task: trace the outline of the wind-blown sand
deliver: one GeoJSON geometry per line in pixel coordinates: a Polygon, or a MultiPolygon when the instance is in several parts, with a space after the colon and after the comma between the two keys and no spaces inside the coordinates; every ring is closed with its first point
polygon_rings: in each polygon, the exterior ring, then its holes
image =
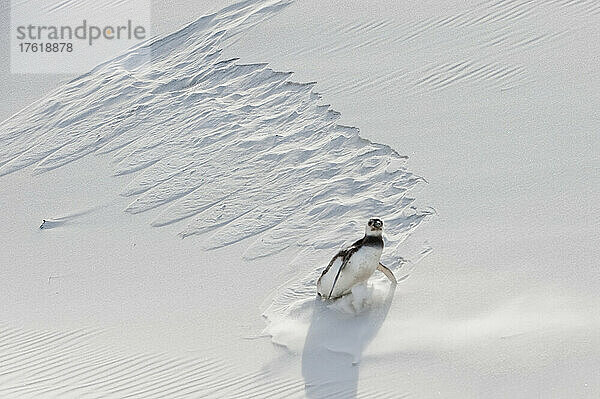
{"type": "Polygon", "coordinates": [[[419,397],[597,397],[600,341],[594,246],[597,224],[587,218],[599,189],[589,181],[597,169],[597,123],[592,116],[599,99],[597,65],[590,61],[597,41],[579,39],[593,32],[600,5],[591,1],[484,2],[471,5],[364,2],[359,5],[331,2],[246,1],[216,12],[120,56],[71,81],[0,125],[0,192],[4,274],[1,285],[0,397],[213,397],[217,398],[316,397],[419,397]],[[381,274],[340,301],[315,301],[315,279],[338,247],[359,237],[369,216],[383,217],[386,225],[384,263],[393,268],[401,284],[393,288],[381,274]],[[577,198],[566,211],[567,191],[577,198]],[[414,156],[408,165],[403,150],[414,156]]]}

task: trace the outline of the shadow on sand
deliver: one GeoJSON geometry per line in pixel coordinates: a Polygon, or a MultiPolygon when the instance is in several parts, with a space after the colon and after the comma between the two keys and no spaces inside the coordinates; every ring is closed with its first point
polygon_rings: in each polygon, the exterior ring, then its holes
{"type": "Polygon", "coordinates": [[[350,398],[356,398],[361,355],[363,351],[377,334],[389,311],[395,291],[397,285],[391,285],[382,303],[375,304],[369,309],[357,315],[345,314],[329,307],[327,302],[315,298],[314,310],[302,354],[302,373],[304,378],[306,398],[327,398],[331,397],[350,398]]]}

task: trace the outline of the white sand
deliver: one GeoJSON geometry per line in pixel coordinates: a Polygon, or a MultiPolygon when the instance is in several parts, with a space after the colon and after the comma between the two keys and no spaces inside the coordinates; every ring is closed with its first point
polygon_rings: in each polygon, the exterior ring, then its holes
{"type": "MultiPolygon", "coordinates": [[[[156,42],[154,65],[139,64],[134,51],[94,70],[0,125],[1,264],[4,271],[0,289],[0,397],[188,397],[243,398],[290,397],[597,398],[600,389],[596,373],[600,365],[600,327],[597,267],[598,123],[594,113],[600,103],[597,65],[599,5],[591,1],[557,1],[461,3],[345,2],[298,1],[294,3],[250,1],[213,15],[156,42]],[[394,290],[380,274],[337,303],[314,300],[314,280],[337,247],[359,237],[365,219],[374,214],[386,221],[385,261],[402,281],[394,290]],[[316,86],[288,82],[317,82],[316,86]]],[[[190,19],[188,4],[177,12],[162,8],[166,25],[190,19]]]]}

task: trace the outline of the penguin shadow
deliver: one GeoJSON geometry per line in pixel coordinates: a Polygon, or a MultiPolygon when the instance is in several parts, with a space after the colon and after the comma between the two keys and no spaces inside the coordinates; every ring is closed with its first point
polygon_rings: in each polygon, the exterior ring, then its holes
{"type": "Polygon", "coordinates": [[[109,204],[105,204],[103,205],[95,206],[58,217],[49,219],[42,219],[42,223],[39,225],[39,229],[47,230],[59,227],[69,223],[73,222],[79,218],[93,213],[109,206],[109,204]]]}
{"type": "Polygon", "coordinates": [[[357,315],[345,314],[331,307],[332,302],[316,298],[313,312],[302,355],[302,373],[305,384],[305,393],[307,398],[327,398],[331,397],[352,398],[357,397],[357,390],[361,356],[363,351],[377,334],[387,316],[390,309],[396,287],[394,283],[389,288],[383,302],[375,303],[357,315]]]}

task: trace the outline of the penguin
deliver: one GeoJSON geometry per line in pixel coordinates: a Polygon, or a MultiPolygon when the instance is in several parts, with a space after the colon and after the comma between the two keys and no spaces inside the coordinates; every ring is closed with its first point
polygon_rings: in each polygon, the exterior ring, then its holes
{"type": "Polygon", "coordinates": [[[382,236],[383,228],[383,221],[374,217],[368,221],[365,231],[365,236],[355,242],[350,246],[339,251],[331,260],[317,281],[317,293],[319,297],[330,299],[338,298],[350,292],[355,285],[366,281],[371,277],[375,270],[379,270],[384,273],[393,284],[397,282],[391,270],[380,263],[380,259],[383,251],[384,245],[382,236]]]}

